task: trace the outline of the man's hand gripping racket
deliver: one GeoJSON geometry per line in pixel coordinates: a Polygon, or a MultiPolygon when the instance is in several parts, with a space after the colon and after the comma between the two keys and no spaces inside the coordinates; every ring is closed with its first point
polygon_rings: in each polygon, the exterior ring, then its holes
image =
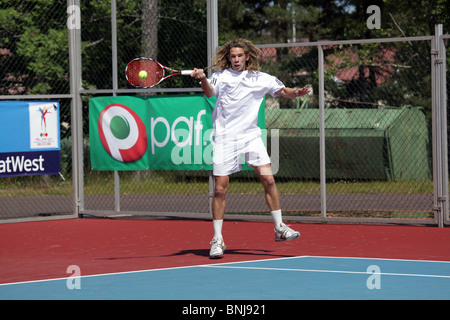
{"type": "Polygon", "coordinates": [[[125,75],[127,80],[132,86],[142,88],[150,88],[156,86],[168,78],[174,76],[181,75],[190,76],[194,70],[175,70],[165,66],[155,60],[150,58],[141,57],[133,60],[129,62],[125,70],[125,75]],[[167,71],[172,72],[166,75],[166,70],[167,71]]]}

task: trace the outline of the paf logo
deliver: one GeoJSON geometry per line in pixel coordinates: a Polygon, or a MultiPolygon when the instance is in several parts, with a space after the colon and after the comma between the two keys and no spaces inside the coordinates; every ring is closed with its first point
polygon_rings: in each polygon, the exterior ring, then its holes
{"type": "Polygon", "coordinates": [[[147,147],[147,137],[146,128],[140,117],[131,109],[125,105],[117,104],[110,104],[101,113],[98,122],[99,134],[102,144],[107,152],[116,160],[122,162],[133,162],[138,160],[145,154],[147,147]]]}

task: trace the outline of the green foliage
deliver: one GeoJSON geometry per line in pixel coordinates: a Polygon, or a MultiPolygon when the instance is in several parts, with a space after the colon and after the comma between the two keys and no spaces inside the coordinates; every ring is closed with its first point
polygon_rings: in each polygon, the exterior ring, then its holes
{"type": "Polygon", "coordinates": [[[25,27],[20,40],[17,44],[17,54],[23,57],[28,63],[27,69],[33,76],[42,80],[36,83],[30,90],[30,94],[42,94],[54,91],[61,87],[66,86],[68,79],[67,69],[68,69],[68,38],[66,30],[59,30],[51,29],[45,34],[41,33],[34,27],[25,27]]]}
{"type": "Polygon", "coordinates": [[[0,1],[0,46],[4,53],[0,60],[2,88],[2,93],[68,93],[68,39],[65,14],[66,1],[60,0],[42,0],[38,1],[0,1]]]}
{"type": "MultiPolygon", "coordinates": [[[[444,31],[448,30],[450,0],[415,0],[404,2],[393,0],[353,0],[339,1],[317,0],[219,0],[219,45],[235,37],[245,37],[256,43],[286,43],[294,37],[310,41],[427,35],[434,33],[434,22],[444,23],[444,31]],[[365,24],[369,15],[366,11],[369,5],[378,5],[381,10],[381,30],[369,30],[365,24]]],[[[68,42],[66,0],[0,0],[0,94],[26,94],[69,93],[68,42]]],[[[327,57],[335,56],[344,61],[338,66],[327,65],[327,89],[337,99],[361,99],[374,102],[381,99],[388,103],[394,103],[389,98],[394,90],[409,103],[429,103],[429,46],[417,43],[410,45],[391,44],[390,49],[403,53],[394,64],[399,65],[395,73],[395,80],[376,84],[366,82],[341,84],[331,80],[341,68],[350,67],[350,61],[345,61],[348,48],[335,48],[324,51],[327,57]]],[[[206,4],[204,0],[158,0],[158,9],[154,17],[158,23],[158,54],[156,58],[166,65],[180,69],[206,66],[209,62],[206,56],[206,4]]],[[[88,89],[112,88],[111,29],[110,2],[101,0],[81,1],[82,58],[82,85],[88,89]]],[[[117,17],[119,88],[130,88],[121,75],[128,61],[142,54],[142,0],[117,0],[117,17]]],[[[263,70],[279,77],[286,85],[296,87],[310,85],[317,90],[317,51],[311,48],[300,53],[288,49],[279,49],[274,59],[268,59],[263,70]]],[[[362,68],[369,68],[373,74],[392,71],[374,60],[382,48],[365,45],[351,48],[354,56],[351,63],[362,68]]],[[[179,77],[163,83],[161,87],[197,87],[197,83],[188,77],[179,77]]],[[[295,107],[295,102],[281,101],[283,107],[295,107]]],[[[335,106],[348,107],[348,104],[333,102],[335,106]]]]}

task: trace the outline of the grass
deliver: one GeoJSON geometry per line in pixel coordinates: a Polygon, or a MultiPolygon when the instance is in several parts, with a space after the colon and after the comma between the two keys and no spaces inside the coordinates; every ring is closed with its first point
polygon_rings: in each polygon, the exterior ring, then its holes
{"type": "MultiPolygon", "coordinates": [[[[381,219],[379,218],[388,219],[434,219],[434,212],[430,210],[429,211],[423,210],[368,210],[363,209],[359,210],[327,210],[327,217],[331,218],[335,217],[344,218],[364,218],[381,219]]],[[[283,210],[283,216],[286,221],[289,221],[289,217],[321,217],[321,212],[317,210],[310,211],[302,210],[283,210]]],[[[250,211],[252,212],[227,212],[227,214],[233,214],[240,215],[244,214],[251,215],[262,215],[267,216],[267,212],[250,211]]]]}
{"type": "MultiPolygon", "coordinates": [[[[143,172],[139,173],[133,172],[120,172],[120,193],[125,194],[204,194],[209,192],[208,177],[188,178],[173,172],[143,172]]],[[[355,181],[331,181],[326,183],[326,193],[331,194],[342,194],[361,193],[370,194],[374,193],[402,194],[433,193],[433,181],[371,181],[367,182],[355,181]]],[[[3,178],[0,182],[0,197],[18,196],[72,195],[72,181],[68,179],[64,180],[58,176],[36,176],[34,177],[23,177],[3,178]]],[[[114,175],[110,172],[92,172],[85,175],[84,180],[84,191],[85,195],[106,194],[114,194],[114,175]]],[[[277,185],[281,194],[320,194],[320,182],[312,181],[277,179],[277,185]]],[[[229,193],[243,194],[263,193],[262,185],[255,179],[232,178],[230,182],[229,193]]]]}
{"type": "MultiPolygon", "coordinates": [[[[347,182],[340,181],[338,182],[327,182],[326,187],[326,192],[330,194],[373,193],[413,194],[418,193],[433,193],[433,181],[422,181],[406,182],[408,181],[396,182],[381,181],[361,182],[357,181],[347,182]]],[[[302,181],[277,181],[277,185],[281,194],[320,194],[320,182],[302,181]]],[[[256,181],[254,182],[230,182],[229,193],[258,193],[263,192],[262,185],[256,181]]]]}
{"type": "MultiPolygon", "coordinates": [[[[120,172],[120,194],[209,194],[208,176],[191,178],[172,172],[120,172]]],[[[0,197],[21,197],[35,196],[39,197],[52,196],[70,196],[74,193],[71,179],[63,179],[59,176],[35,176],[33,177],[24,177],[4,178],[0,180],[0,197]]],[[[433,193],[433,181],[372,181],[368,182],[356,181],[329,181],[326,185],[326,194],[350,194],[354,193],[367,194],[408,194],[433,193]]],[[[327,211],[327,217],[338,217],[420,219],[432,219],[434,212],[424,210],[419,211],[409,210],[400,211],[385,210],[363,210],[327,211]]],[[[90,195],[114,194],[114,176],[112,172],[91,172],[84,175],[84,195],[90,195]]],[[[320,183],[316,181],[277,179],[277,185],[281,194],[320,194],[320,183]]],[[[246,179],[235,177],[230,180],[229,194],[252,194],[263,193],[263,188],[260,182],[255,179],[246,179]]],[[[293,216],[316,217],[320,216],[320,211],[292,210],[282,212],[286,217],[293,216]]],[[[236,214],[268,214],[255,212],[239,212],[236,214]]]]}

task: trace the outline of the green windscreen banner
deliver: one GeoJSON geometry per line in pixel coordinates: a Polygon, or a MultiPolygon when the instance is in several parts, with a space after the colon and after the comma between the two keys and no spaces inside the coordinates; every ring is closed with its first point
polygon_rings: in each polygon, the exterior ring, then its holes
{"type": "MultiPolygon", "coordinates": [[[[132,96],[98,97],[89,100],[89,130],[91,166],[93,170],[212,170],[212,147],[213,138],[212,114],[216,98],[207,98],[203,95],[174,95],[170,96],[132,96]]],[[[259,113],[258,124],[262,130],[265,126],[263,101],[259,113]]],[[[242,169],[249,169],[244,163],[242,169]]]]}

